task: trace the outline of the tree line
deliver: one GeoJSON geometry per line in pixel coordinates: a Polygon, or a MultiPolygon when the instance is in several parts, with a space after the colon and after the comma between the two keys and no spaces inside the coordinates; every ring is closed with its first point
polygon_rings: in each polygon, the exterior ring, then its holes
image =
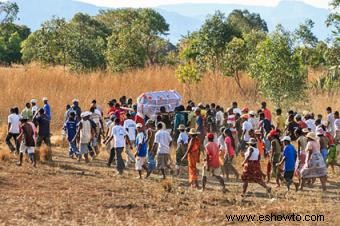
{"type": "Polygon", "coordinates": [[[35,61],[50,65],[63,65],[75,71],[84,72],[96,70],[107,70],[113,72],[121,72],[154,65],[163,65],[168,64],[176,66],[176,76],[179,81],[188,84],[199,82],[204,74],[210,74],[233,77],[240,91],[244,93],[240,78],[241,72],[245,72],[256,81],[260,92],[278,105],[286,101],[294,101],[301,97],[307,85],[307,74],[309,68],[325,68],[335,72],[324,84],[331,88],[340,80],[338,72],[339,62],[339,6],[340,0],[333,0],[330,4],[333,10],[325,24],[333,29],[333,42],[319,41],[312,31],[315,22],[308,19],[292,32],[287,31],[282,25],[278,25],[274,31],[269,34],[267,25],[260,15],[246,10],[234,10],[228,15],[218,11],[208,17],[200,29],[183,37],[175,47],[166,38],[169,31],[169,26],[164,18],[156,10],[145,8],[135,9],[129,8],[125,9],[103,10],[94,16],[78,13],[69,22],[62,18],[55,17],[43,23],[39,29],[31,33],[28,27],[14,24],[19,8],[15,3],[7,2],[0,2],[0,64],[7,65],[14,63],[29,63],[35,61]]]}

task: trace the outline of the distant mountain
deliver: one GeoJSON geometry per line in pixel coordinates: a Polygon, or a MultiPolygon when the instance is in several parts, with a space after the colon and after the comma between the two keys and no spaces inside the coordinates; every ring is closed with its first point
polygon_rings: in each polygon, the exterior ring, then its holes
{"type": "MultiPolygon", "coordinates": [[[[172,43],[176,43],[180,39],[182,35],[186,35],[190,31],[196,30],[202,25],[208,14],[213,14],[217,9],[227,14],[236,9],[247,9],[251,12],[259,13],[262,18],[266,20],[270,32],[279,23],[289,30],[293,30],[308,17],[316,23],[313,32],[321,39],[326,39],[331,32],[325,25],[325,21],[329,12],[328,10],[314,7],[301,2],[290,0],[281,1],[281,2],[275,7],[253,6],[249,6],[233,4],[214,4],[210,3],[202,4],[197,4],[191,3],[171,5],[162,5],[155,8],[160,14],[162,14],[170,26],[169,39],[172,43]]],[[[33,31],[39,28],[42,23],[54,16],[63,17],[68,20],[72,18],[74,14],[81,12],[93,15],[97,14],[100,9],[108,9],[73,0],[10,0],[17,3],[19,7],[19,19],[18,23],[28,25],[33,31]]]]}

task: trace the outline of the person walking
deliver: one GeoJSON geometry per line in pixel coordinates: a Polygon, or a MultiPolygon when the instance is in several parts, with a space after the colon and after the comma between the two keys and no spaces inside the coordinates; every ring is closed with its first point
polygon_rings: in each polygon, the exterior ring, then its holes
{"type": "Polygon", "coordinates": [[[43,100],[44,105],[43,106],[44,112],[47,117],[48,120],[51,120],[51,108],[48,102],[48,98],[46,97],[44,97],[43,100]]]}
{"type": "Polygon", "coordinates": [[[27,117],[22,117],[20,121],[21,121],[21,123],[20,128],[21,132],[18,137],[19,140],[23,140],[21,142],[20,149],[19,160],[17,163],[18,167],[22,165],[23,157],[24,153],[28,152],[27,153],[31,162],[34,168],[35,166],[36,168],[36,161],[34,153],[35,153],[35,147],[34,130],[31,124],[29,123],[28,122],[29,118],[27,117]]]}
{"type": "Polygon", "coordinates": [[[147,147],[147,137],[143,128],[143,125],[140,123],[139,122],[136,126],[137,130],[137,135],[135,141],[136,148],[136,152],[135,156],[136,160],[135,167],[139,174],[139,179],[142,179],[142,170],[145,169],[146,171],[148,170],[146,165],[147,147]]]}
{"type": "Polygon", "coordinates": [[[245,196],[248,187],[248,183],[252,182],[257,183],[263,187],[265,188],[268,193],[271,193],[271,188],[267,186],[263,179],[262,171],[259,163],[260,159],[260,155],[259,151],[256,147],[256,140],[255,138],[251,138],[248,142],[249,145],[247,150],[245,153],[245,159],[242,164],[243,168],[243,172],[241,177],[243,182],[243,191],[242,196],[245,196]]]}
{"type": "Polygon", "coordinates": [[[41,109],[39,109],[38,113],[33,120],[33,122],[38,129],[38,136],[36,142],[36,147],[38,147],[39,148],[42,144],[43,141],[48,147],[49,148],[51,148],[50,133],[50,121],[45,113],[45,111],[42,107],[41,109]]]}
{"type": "Polygon", "coordinates": [[[5,139],[5,141],[11,152],[17,151],[15,152],[19,153],[19,143],[17,139],[20,133],[20,117],[18,113],[18,108],[12,108],[10,109],[10,113],[8,116],[8,120],[7,135],[5,139]],[[13,138],[14,142],[14,146],[11,141],[13,138]]]}
{"type": "MultiPolygon", "coordinates": [[[[136,123],[132,118],[131,114],[129,113],[126,114],[127,119],[124,121],[123,126],[126,131],[127,131],[130,142],[134,144],[136,139],[136,123]]],[[[127,168],[130,163],[135,163],[135,161],[136,161],[131,149],[130,150],[129,146],[126,146],[125,151],[125,152],[127,156],[126,162],[126,166],[127,168]]]]}
{"type": "Polygon", "coordinates": [[[64,125],[64,129],[66,133],[67,138],[69,145],[69,157],[72,158],[73,158],[74,154],[76,157],[78,154],[78,150],[76,142],[75,143],[74,138],[77,132],[77,121],[75,120],[76,114],[73,110],[71,113],[70,111],[69,117],[65,124],[64,125]]]}

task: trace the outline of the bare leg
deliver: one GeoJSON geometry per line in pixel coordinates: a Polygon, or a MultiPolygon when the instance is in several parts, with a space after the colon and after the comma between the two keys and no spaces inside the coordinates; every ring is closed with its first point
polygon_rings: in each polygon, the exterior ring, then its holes
{"type": "Polygon", "coordinates": [[[202,189],[204,192],[206,184],[207,180],[207,177],[205,176],[203,176],[202,181],[202,189]]]}
{"type": "Polygon", "coordinates": [[[225,184],[223,178],[220,176],[215,176],[219,182],[222,188],[222,192],[224,193],[228,190],[225,188],[225,184]]]}
{"type": "Polygon", "coordinates": [[[320,183],[321,181],[323,191],[326,191],[327,190],[326,185],[327,178],[325,175],[324,177],[320,177],[320,183]]]}
{"type": "Polygon", "coordinates": [[[244,182],[243,185],[243,195],[245,195],[247,190],[248,184],[248,182],[244,182]]]}

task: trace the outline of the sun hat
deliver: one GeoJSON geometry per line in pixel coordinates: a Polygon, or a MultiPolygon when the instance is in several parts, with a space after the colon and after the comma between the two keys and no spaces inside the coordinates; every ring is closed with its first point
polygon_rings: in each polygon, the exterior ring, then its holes
{"type": "Polygon", "coordinates": [[[281,139],[282,143],[283,141],[287,141],[291,142],[291,140],[290,136],[285,136],[281,139]]]}
{"type": "Polygon", "coordinates": [[[47,97],[43,97],[42,100],[44,101],[48,101],[48,98],[47,97]]]}
{"type": "Polygon", "coordinates": [[[304,128],[303,130],[302,128],[302,133],[306,133],[306,134],[310,132],[308,128],[304,128]]]}
{"type": "Polygon", "coordinates": [[[214,139],[214,134],[212,133],[208,133],[207,138],[210,139],[214,139]]]}
{"type": "Polygon", "coordinates": [[[136,126],[136,128],[142,128],[143,126],[143,124],[139,123],[137,123],[136,126]]]}
{"type": "Polygon", "coordinates": [[[154,124],[156,122],[154,120],[150,119],[148,119],[146,123],[148,125],[154,124]]]}
{"type": "Polygon", "coordinates": [[[178,128],[178,130],[185,130],[185,125],[184,124],[180,124],[178,128]]]}
{"type": "Polygon", "coordinates": [[[189,132],[189,134],[194,135],[200,134],[200,132],[196,132],[198,131],[194,128],[191,128],[189,132]]]}
{"type": "Polygon", "coordinates": [[[256,144],[257,142],[255,138],[250,138],[250,140],[246,143],[249,144],[256,144]]]}
{"type": "Polygon", "coordinates": [[[313,132],[309,132],[306,136],[306,137],[311,139],[315,141],[317,138],[315,133],[313,132]]]}
{"type": "Polygon", "coordinates": [[[35,99],[31,99],[31,103],[37,103],[37,100],[35,99]]]}
{"type": "Polygon", "coordinates": [[[79,100],[77,99],[73,99],[72,101],[73,103],[77,102],[78,104],[79,100]]]}
{"type": "Polygon", "coordinates": [[[316,135],[319,136],[320,135],[324,135],[324,131],[323,128],[319,127],[318,127],[316,131],[316,135]]]}
{"type": "Polygon", "coordinates": [[[86,112],[82,112],[81,115],[82,118],[87,117],[92,115],[92,113],[88,111],[84,111],[86,112]]]}

